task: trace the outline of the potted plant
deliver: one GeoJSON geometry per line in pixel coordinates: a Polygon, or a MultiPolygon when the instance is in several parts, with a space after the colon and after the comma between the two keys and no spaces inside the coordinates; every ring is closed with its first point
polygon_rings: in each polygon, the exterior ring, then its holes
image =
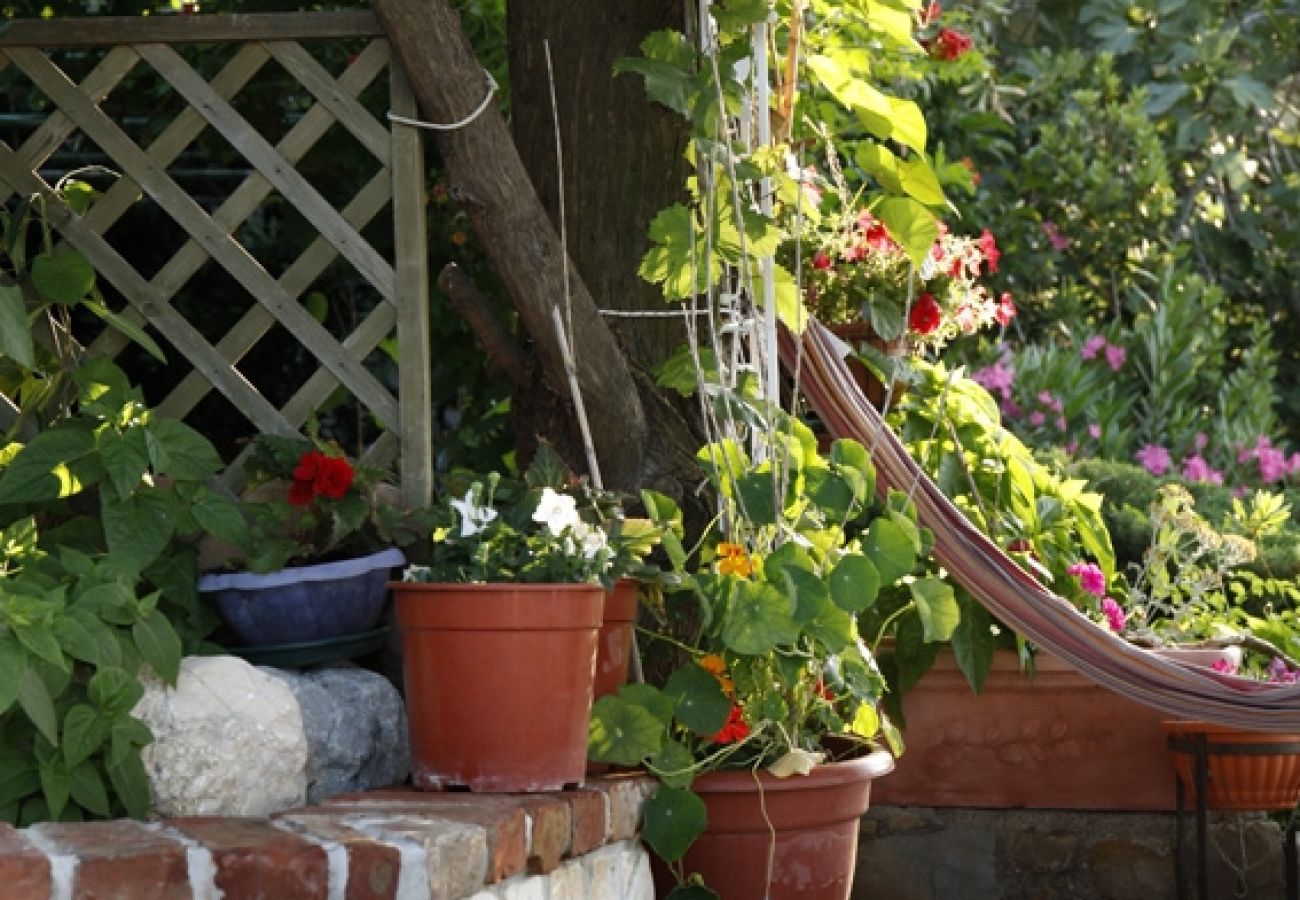
{"type": "Polygon", "coordinates": [[[396,504],[396,493],[377,470],[355,466],[335,446],[303,439],[261,435],[255,440],[245,468],[249,481],[240,506],[248,527],[239,544],[206,544],[207,567],[221,566],[229,571],[211,571],[199,577],[198,590],[208,596],[237,641],[245,647],[296,646],[325,642],[372,632],[380,620],[392,571],[406,562],[394,544],[410,539],[412,524],[396,504]]]}
{"type": "MultiPolygon", "coordinates": [[[[668,537],[664,538],[677,590],[669,595],[661,627],[647,634],[648,652],[671,648],[673,665],[646,667],[663,673],[654,684],[632,684],[594,704],[589,749],[594,759],[625,765],[643,764],[663,782],[646,805],[643,836],[687,897],[703,883],[723,897],[767,896],[846,897],[852,877],[858,822],[869,801],[871,781],[892,769],[892,757],[879,741],[898,746],[895,731],[878,709],[885,683],[856,627],[855,614],[873,604],[882,586],[905,580],[917,594],[949,590],[938,579],[908,577],[930,543],[901,494],[880,505],[875,500],[873,467],[862,445],[838,440],[823,459],[810,429],[778,411],[763,431],[768,449],[752,455],[734,438],[708,444],[697,456],[719,501],[718,517],[690,552],[668,537]],[[861,537],[848,540],[846,528],[859,524],[861,537]],[[816,843],[815,860],[803,855],[816,843]]],[[[746,415],[752,422],[761,410],[751,406],[746,415]]]]}
{"type": "Polygon", "coordinates": [[[610,537],[618,522],[601,523],[596,505],[577,501],[582,486],[567,483],[539,456],[520,482],[492,473],[444,490],[444,499],[435,509],[431,544],[421,549],[426,562],[408,567],[403,581],[392,584],[402,642],[414,785],[421,789],[463,788],[485,792],[554,790],[583,783],[586,763],[586,724],[591,702],[597,643],[615,556],[610,537]]]}

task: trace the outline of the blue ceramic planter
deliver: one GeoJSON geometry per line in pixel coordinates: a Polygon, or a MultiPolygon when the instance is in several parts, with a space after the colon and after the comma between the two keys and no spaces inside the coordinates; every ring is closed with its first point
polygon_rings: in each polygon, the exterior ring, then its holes
{"type": "Polygon", "coordinates": [[[267,574],[235,573],[200,576],[197,589],[211,598],[218,611],[240,642],[246,646],[283,645],[325,640],[367,631],[375,627],[382,613],[391,570],[406,563],[401,551],[392,548],[361,558],[290,568],[267,574]]]}

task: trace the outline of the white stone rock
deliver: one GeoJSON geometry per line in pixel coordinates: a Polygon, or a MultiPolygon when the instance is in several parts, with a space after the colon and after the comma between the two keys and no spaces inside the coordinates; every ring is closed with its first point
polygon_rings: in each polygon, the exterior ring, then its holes
{"type": "Polygon", "coordinates": [[[235,656],[184,658],[175,690],[158,683],[150,684],[133,712],[151,728],[156,739],[142,750],[142,760],[148,773],[154,811],[165,816],[211,815],[262,816],[303,803],[306,797],[308,750],[299,704],[288,687],[235,656]]]}
{"type": "Polygon", "coordinates": [[[587,900],[588,894],[586,883],[586,875],[581,864],[578,860],[568,860],[560,865],[550,874],[551,886],[551,900],[587,900]]]}

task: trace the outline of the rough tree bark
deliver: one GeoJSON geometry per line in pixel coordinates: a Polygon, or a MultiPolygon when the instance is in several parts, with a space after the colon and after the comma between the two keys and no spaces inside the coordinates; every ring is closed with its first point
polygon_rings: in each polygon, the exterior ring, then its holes
{"type": "MultiPolygon", "coordinates": [[[[500,330],[481,322],[474,327],[490,354],[496,346],[514,372],[516,428],[524,435],[549,438],[572,465],[582,466],[558,342],[551,324],[551,307],[563,297],[564,258],[556,228],[532,183],[531,172],[556,211],[554,140],[541,38],[556,33],[551,41],[566,159],[566,219],[579,265],[569,273],[579,377],[606,486],[624,490],[651,485],[683,501],[698,474],[691,461],[699,442],[688,416],[659,393],[644,370],[661,360],[681,336],[664,320],[619,320],[619,339],[597,308],[664,308],[659,295],[635,276],[649,220],[681,190],[684,134],[642,98],[639,79],[612,77],[613,58],[634,53],[642,37],[654,28],[680,26],[685,13],[677,0],[629,4],[592,0],[532,0],[512,5],[512,28],[525,48],[512,63],[512,107],[531,160],[526,169],[495,103],[471,125],[452,132],[435,132],[454,198],[461,204],[511,298],[529,343],[522,348],[503,344],[500,330]],[[541,377],[518,377],[520,348],[541,377]],[[586,285],[597,285],[596,300],[586,285]]],[[[485,94],[484,75],[447,0],[374,0],[373,6],[413,87],[425,118],[437,122],[457,121],[478,106],[485,94]]],[[[473,302],[471,294],[461,290],[458,306],[473,302]]]]}

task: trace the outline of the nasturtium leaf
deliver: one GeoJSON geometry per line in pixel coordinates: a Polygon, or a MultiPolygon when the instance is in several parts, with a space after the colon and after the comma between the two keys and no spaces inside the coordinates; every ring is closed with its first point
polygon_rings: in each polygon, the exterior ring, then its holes
{"type": "Polygon", "coordinates": [[[32,259],[31,274],[33,284],[41,295],[57,303],[74,304],[83,300],[95,284],[95,269],[80,252],[68,250],[54,254],[43,253],[32,259]]]}
{"type": "Polygon", "coordinates": [[[877,518],[872,523],[863,541],[864,551],[876,569],[882,586],[891,585],[914,569],[916,558],[914,544],[898,524],[886,518],[877,518]]]}
{"type": "MultiPolygon", "coordinates": [[[[856,498],[860,501],[861,497],[855,497],[856,490],[860,490],[860,476],[858,480],[858,489],[855,484],[831,469],[809,468],[804,473],[806,493],[813,503],[826,514],[829,519],[836,522],[846,521],[856,498]]],[[[850,475],[858,474],[850,471],[850,475]]]]}
{"type": "Polygon", "coordinates": [[[155,608],[132,626],[132,635],[142,657],[154,671],[166,684],[174,686],[178,677],[182,652],[182,644],[169,620],[155,608]]]}
{"type": "Polygon", "coordinates": [[[69,786],[72,799],[89,812],[102,817],[108,817],[111,812],[107,793],[99,770],[95,764],[86,761],[72,769],[69,786]]]}
{"type": "Polygon", "coordinates": [[[721,636],[727,647],[740,654],[753,655],[765,654],[778,645],[793,643],[801,631],[794,619],[788,598],[770,584],[743,581],[738,582],[727,606],[722,625],[721,636]]]}
{"type": "Polygon", "coordinates": [[[924,578],[913,581],[910,585],[912,597],[921,621],[925,641],[930,642],[946,641],[950,639],[960,620],[961,612],[951,585],[936,578],[924,578]]]}
{"type": "Polygon", "coordinates": [[[35,364],[34,345],[27,319],[24,299],[21,288],[16,285],[2,285],[0,289],[0,357],[8,357],[24,368],[32,368],[35,364]]]}
{"type": "Polygon", "coordinates": [[[589,717],[588,738],[588,757],[594,760],[622,765],[634,765],[657,752],[661,746],[665,730],[663,723],[644,707],[617,696],[604,696],[594,703],[589,717]]]}
{"type": "Polygon", "coordinates": [[[688,664],[674,672],[665,683],[664,694],[674,703],[674,712],[679,722],[699,735],[707,738],[717,733],[726,724],[732,703],[715,676],[698,665],[688,664]]]}
{"type": "Polygon", "coordinates": [[[850,730],[859,736],[869,739],[874,738],[880,729],[881,719],[879,713],[871,703],[862,703],[857,708],[850,723],[850,730]]]}
{"type": "Polygon", "coordinates": [[[44,738],[57,747],[59,743],[58,722],[50,691],[35,669],[29,666],[23,673],[18,685],[17,700],[19,706],[44,738]]]}
{"type": "Polygon", "coordinates": [[[735,481],[739,498],[743,505],[746,520],[756,525],[768,525],[775,524],[778,499],[774,494],[776,482],[773,472],[769,470],[743,474],[735,481]]]}
{"type": "Polygon", "coordinates": [[[661,786],[647,801],[643,810],[643,824],[642,839],[663,859],[670,862],[680,859],[689,847],[703,831],[707,822],[707,813],[703,800],[690,790],[661,786]]]}
{"type": "Polygon", "coordinates": [[[876,601],[881,585],[881,577],[875,565],[867,557],[857,554],[847,554],[840,559],[832,570],[828,578],[830,597],[838,607],[850,613],[857,613],[868,608],[876,601]]]}
{"type": "Polygon", "coordinates": [[[694,778],[695,760],[690,750],[680,743],[671,739],[666,739],[657,753],[649,759],[648,764],[651,772],[668,787],[683,788],[688,787],[694,778]]]}
{"type": "Polygon", "coordinates": [[[801,594],[798,615],[805,633],[823,644],[830,653],[838,653],[850,644],[855,636],[853,617],[832,602],[827,591],[823,588],[822,592],[801,594]]]}
{"type": "Polygon", "coordinates": [[[665,725],[671,723],[674,713],[674,701],[657,688],[651,685],[642,683],[630,683],[620,687],[618,693],[620,698],[639,705],[647,710],[665,725]]]}

